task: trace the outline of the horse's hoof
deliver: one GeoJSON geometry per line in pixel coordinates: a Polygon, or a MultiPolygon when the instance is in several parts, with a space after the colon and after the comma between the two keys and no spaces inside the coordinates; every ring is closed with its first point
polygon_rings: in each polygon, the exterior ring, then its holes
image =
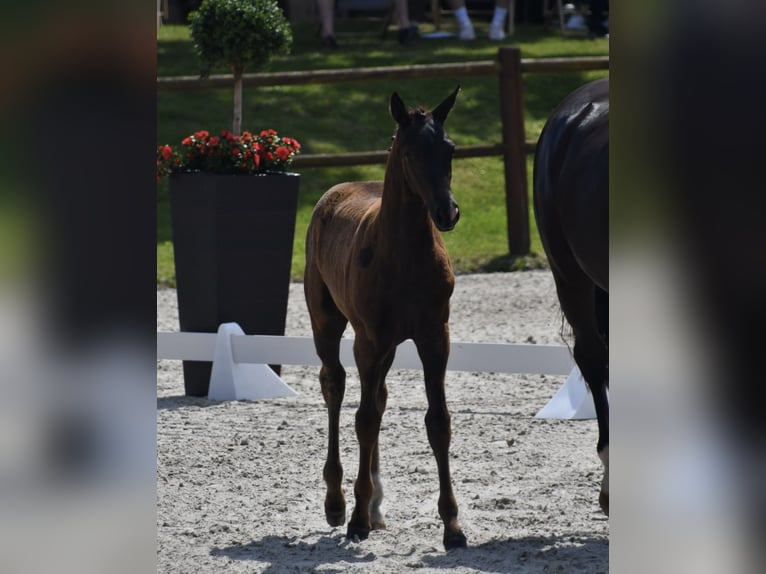
{"type": "Polygon", "coordinates": [[[456,531],[458,532],[445,533],[444,538],[444,542],[445,550],[449,550],[457,548],[463,548],[467,547],[467,540],[465,536],[461,531],[456,531]]]}
{"type": "Polygon", "coordinates": [[[326,510],[326,519],[329,525],[333,527],[337,527],[343,525],[346,519],[345,509],[338,511],[332,511],[326,510]]]}
{"type": "Polygon", "coordinates": [[[347,531],[346,538],[355,541],[361,541],[367,539],[371,530],[368,528],[364,528],[350,524],[349,525],[347,531]]]}
{"type": "Polygon", "coordinates": [[[609,494],[602,491],[599,496],[599,504],[603,512],[609,517],[609,494]]]}
{"type": "Polygon", "coordinates": [[[382,520],[373,521],[372,524],[372,529],[375,530],[384,530],[386,529],[386,525],[385,521],[381,519],[382,520]]]}

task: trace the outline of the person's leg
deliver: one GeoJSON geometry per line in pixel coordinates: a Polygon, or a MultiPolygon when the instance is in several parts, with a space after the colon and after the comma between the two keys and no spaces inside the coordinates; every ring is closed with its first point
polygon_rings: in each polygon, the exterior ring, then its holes
{"type": "Polygon", "coordinates": [[[509,8],[510,0],[496,0],[492,20],[490,24],[488,36],[490,40],[500,41],[504,40],[506,36],[504,28],[509,8]]]}
{"type": "Polygon", "coordinates": [[[337,47],[337,43],[335,39],[334,28],[334,8],[335,0],[317,0],[319,14],[321,26],[322,43],[324,47],[331,48],[337,47]]]}
{"type": "Polygon", "coordinates": [[[450,0],[450,5],[457,22],[459,30],[458,36],[460,40],[475,40],[475,32],[471,21],[468,15],[464,0],[450,0]]]}
{"type": "Polygon", "coordinates": [[[600,37],[605,35],[608,33],[608,29],[604,24],[609,8],[608,0],[591,0],[590,5],[590,14],[588,20],[588,27],[591,35],[600,37]]]}
{"type": "Polygon", "coordinates": [[[397,17],[398,39],[400,43],[405,44],[415,41],[419,36],[418,27],[412,24],[409,17],[409,11],[408,0],[395,0],[396,13],[397,17]]]}

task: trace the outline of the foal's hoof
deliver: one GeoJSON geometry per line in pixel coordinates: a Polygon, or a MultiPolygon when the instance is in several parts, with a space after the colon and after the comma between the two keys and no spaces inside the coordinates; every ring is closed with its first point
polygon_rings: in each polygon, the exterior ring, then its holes
{"type": "Polygon", "coordinates": [[[444,537],[444,542],[445,550],[449,550],[457,548],[463,548],[467,547],[467,540],[465,536],[461,531],[447,533],[446,531],[444,537]]]}
{"type": "Polygon", "coordinates": [[[385,530],[386,528],[386,524],[384,520],[380,519],[378,520],[373,520],[372,523],[372,529],[375,530],[385,530]]]}
{"type": "Polygon", "coordinates": [[[357,526],[355,526],[350,523],[347,530],[346,538],[353,540],[359,540],[357,541],[365,540],[369,537],[370,529],[357,526]]]}
{"type": "Polygon", "coordinates": [[[346,519],[345,509],[339,510],[333,510],[325,509],[326,519],[329,525],[333,527],[337,527],[343,525],[346,519]]]}

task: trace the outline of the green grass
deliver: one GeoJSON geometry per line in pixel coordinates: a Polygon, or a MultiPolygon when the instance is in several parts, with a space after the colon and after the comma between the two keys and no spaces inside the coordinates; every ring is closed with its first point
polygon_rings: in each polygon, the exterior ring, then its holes
{"type": "MultiPolygon", "coordinates": [[[[245,88],[243,107],[243,128],[251,131],[272,128],[301,142],[305,154],[387,149],[395,127],[387,112],[389,94],[396,90],[409,106],[434,107],[459,83],[464,87],[446,125],[449,133],[458,146],[501,141],[498,86],[495,78],[455,78],[434,80],[391,80],[339,84],[245,88]]],[[[453,167],[453,191],[464,215],[455,230],[444,235],[457,272],[512,269],[539,265],[544,260],[530,205],[531,257],[515,259],[508,256],[505,208],[503,164],[500,157],[455,160],[453,167]]],[[[455,39],[421,40],[413,46],[399,46],[393,28],[381,42],[378,22],[340,20],[336,26],[341,49],[330,53],[320,49],[315,26],[294,26],[295,40],[292,55],[276,60],[267,71],[303,70],[495,60],[499,44],[482,39],[466,44],[455,39]]],[[[205,90],[157,93],[158,143],[178,144],[182,138],[199,129],[218,130],[230,127],[232,111],[232,89],[205,90]]],[[[301,279],[304,266],[304,238],[312,207],[329,186],[345,180],[383,179],[383,166],[359,166],[343,168],[301,169],[301,184],[292,269],[293,279],[301,279]]],[[[605,72],[526,75],[524,81],[525,139],[536,139],[550,111],[566,94],[586,81],[604,76],[605,72]]],[[[518,26],[512,42],[521,47],[523,58],[608,55],[608,41],[561,37],[540,27],[518,26]]],[[[199,66],[186,26],[163,26],[158,33],[158,76],[199,74],[199,66]]],[[[175,284],[166,181],[158,185],[157,276],[159,284],[175,284]]],[[[477,22],[477,35],[485,33],[485,23],[477,22]]],[[[528,158],[528,179],[531,192],[532,164],[528,158]]],[[[425,23],[420,32],[433,30],[425,23]]]]}

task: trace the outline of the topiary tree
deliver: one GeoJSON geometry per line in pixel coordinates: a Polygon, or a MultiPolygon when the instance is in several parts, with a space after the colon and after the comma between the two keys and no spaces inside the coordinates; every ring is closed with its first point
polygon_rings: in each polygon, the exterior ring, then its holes
{"type": "Polygon", "coordinates": [[[209,74],[211,67],[222,65],[231,67],[234,77],[234,104],[233,133],[240,136],[242,117],[242,76],[246,68],[256,70],[264,69],[274,56],[288,53],[292,43],[292,30],[276,0],[204,0],[196,11],[189,15],[190,29],[197,53],[203,65],[203,76],[209,74]]]}

